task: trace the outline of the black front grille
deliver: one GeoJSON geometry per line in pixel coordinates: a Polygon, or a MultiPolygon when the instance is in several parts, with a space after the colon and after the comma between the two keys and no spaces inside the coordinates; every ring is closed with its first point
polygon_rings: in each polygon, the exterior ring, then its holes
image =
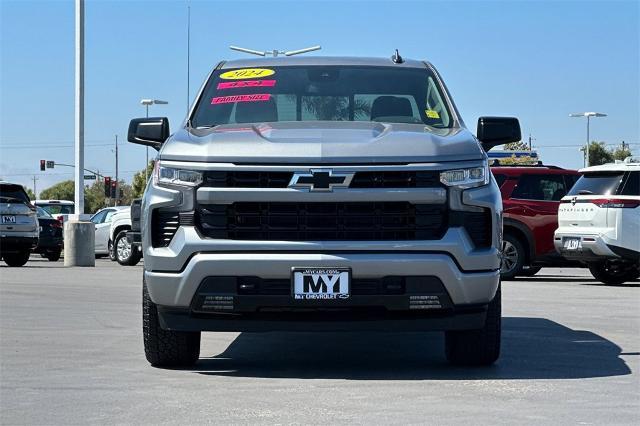
{"type": "Polygon", "coordinates": [[[439,176],[439,172],[435,171],[374,171],[370,172],[357,172],[354,177],[349,188],[423,188],[440,186],[439,176]]]}
{"type": "MultiPolygon", "coordinates": [[[[367,171],[355,173],[349,188],[418,188],[437,187],[441,185],[439,181],[439,172],[435,171],[367,171]]],[[[209,171],[204,173],[203,186],[208,187],[253,188],[286,188],[293,177],[293,172],[261,171],[209,171]]]]}
{"type": "Polygon", "coordinates": [[[256,202],[240,202],[229,205],[200,205],[196,213],[196,222],[200,231],[205,237],[242,240],[275,240],[298,241],[358,240],[363,241],[386,240],[430,240],[442,238],[447,226],[446,204],[420,204],[416,205],[406,202],[312,203],[256,202]]]}
{"type": "Polygon", "coordinates": [[[248,188],[286,188],[291,180],[294,172],[255,171],[209,171],[204,173],[203,182],[203,186],[210,187],[225,187],[248,188]]]}

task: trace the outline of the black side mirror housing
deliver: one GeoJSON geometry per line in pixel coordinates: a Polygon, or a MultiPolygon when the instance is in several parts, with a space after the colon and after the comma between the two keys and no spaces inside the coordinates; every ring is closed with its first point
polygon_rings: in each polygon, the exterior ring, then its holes
{"type": "Polygon", "coordinates": [[[159,150],[162,145],[170,135],[169,122],[167,117],[154,117],[152,118],[140,118],[132,119],[129,125],[128,132],[128,141],[132,143],[149,146],[159,150]]]}
{"type": "Polygon", "coordinates": [[[508,117],[479,117],[477,127],[477,137],[486,152],[496,146],[521,140],[521,130],[518,118],[508,117]]]}

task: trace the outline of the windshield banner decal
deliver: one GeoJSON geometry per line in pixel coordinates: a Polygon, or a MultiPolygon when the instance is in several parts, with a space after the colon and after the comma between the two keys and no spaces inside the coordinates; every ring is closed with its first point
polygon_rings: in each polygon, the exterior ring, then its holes
{"type": "Polygon", "coordinates": [[[212,98],[211,103],[212,105],[228,103],[243,102],[251,102],[268,101],[270,98],[270,94],[249,94],[247,95],[238,95],[230,96],[216,97],[212,98]]]}
{"type": "Polygon", "coordinates": [[[216,89],[220,90],[237,88],[260,87],[274,87],[276,83],[276,80],[239,80],[241,81],[219,82],[216,89]]]}

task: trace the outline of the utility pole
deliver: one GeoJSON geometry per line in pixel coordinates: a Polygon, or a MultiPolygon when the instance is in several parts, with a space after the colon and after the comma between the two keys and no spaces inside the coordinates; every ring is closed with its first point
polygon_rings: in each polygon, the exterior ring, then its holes
{"type": "Polygon", "coordinates": [[[115,175],[116,181],[115,202],[115,206],[118,206],[120,197],[119,196],[119,191],[118,168],[118,135],[115,135],[115,175]]]}
{"type": "Polygon", "coordinates": [[[529,136],[528,140],[529,144],[529,151],[532,151],[532,137],[530,133],[529,136]]]}
{"type": "Polygon", "coordinates": [[[81,215],[85,213],[84,208],[84,108],[84,14],[85,4],[84,0],[75,0],[75,67],[75,180],[75,199],[76,213],[81,215]]]}
{"type": "Polygon", "coordinates": [[[84,55],[84,42],[85,0],[75,0],[75,133],[75,171],[74,187],[75,213],[64,224],[64,266],[95,266],[95,255],[94,251],[95,241],[95,227],[93,222],[82,220],[85,212],[84,193],[84,55]]]}
{"type": "Polygon", "coordinates": [[[34,174],[33,179],[33,190],[34,196],[37,200],[37,198],[36,181],[39,180],[34,174]]]}
{"type": "Polygon", "coordinates": [[[187,116],[189,112],[190,100],[190,46],[190,4],[188,4],[188,11],[187,34],[187,116]]]}

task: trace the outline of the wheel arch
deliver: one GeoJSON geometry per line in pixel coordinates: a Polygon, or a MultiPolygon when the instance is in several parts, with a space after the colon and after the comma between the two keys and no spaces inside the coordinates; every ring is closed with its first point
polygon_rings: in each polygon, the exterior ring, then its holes
{"type": "Polygon", "coordinates": [[[114,242],[117,236],[121,231],[126,230],[131,230],[131,225],[127,224],[121,224],[123,225],[118,225],[114,230],[113,234],[111,238],[111,241],[114,242]]]}
{"type": "Polygon", "coordinates": [[[531,263],[535,257],[535,241],[531,232],[523,223],[512,219],[506,219],[505,217],[503,224],[503,232],[506,236],[507,232],[519,239],[525,249],[526,259],[525,265],[531,263]]]}

